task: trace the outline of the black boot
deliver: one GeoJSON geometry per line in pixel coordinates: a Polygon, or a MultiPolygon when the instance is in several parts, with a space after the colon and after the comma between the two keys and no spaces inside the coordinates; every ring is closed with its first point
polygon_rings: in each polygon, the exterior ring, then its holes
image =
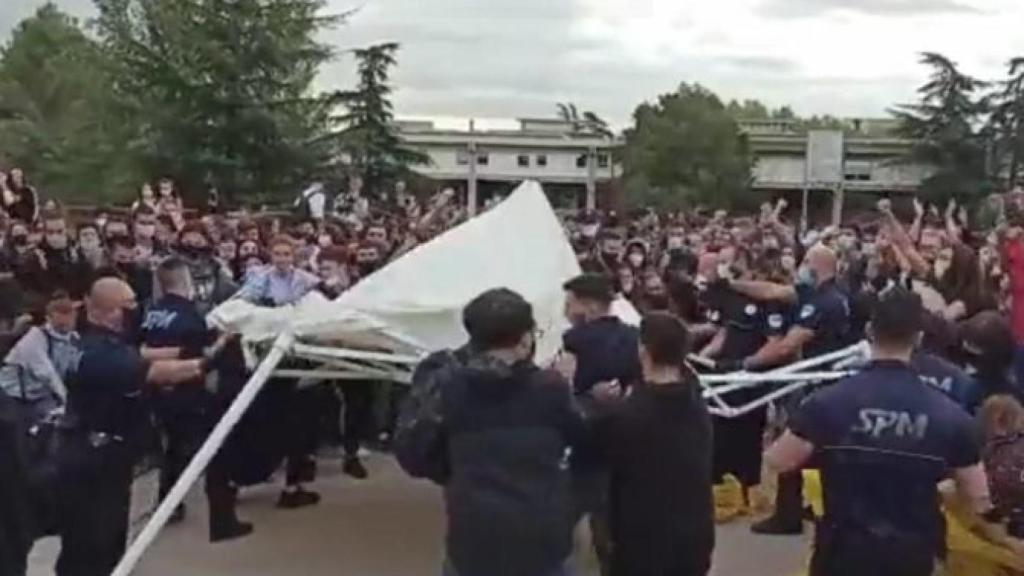
{"type": "Polygon", "coordinates": [[[254,529],[252,524],[238,520],[236,513],[237,490],[229,488],[208,493],[209,509],[209,538],[211,543],[215,543],[237,539],[252,533],[254,529]]]}
{"type": "Polygon", "coordinates": [[[315,505],[319,503],[321,498],[318,493],[305,490],[301,487],[296,487],[295,489],[282,491],[277,504],[277,508],[288,509],[297,509],[315,505]]]}
{"type": "Polygon", "coordinates": [[[779,476],[775,511],[773,515],[766,519],[751,526],[752,533],[764,535],[800,535],[803,531],[803,518],[802,473],[798,471],[794,473],[783,474],[779,476]]]}

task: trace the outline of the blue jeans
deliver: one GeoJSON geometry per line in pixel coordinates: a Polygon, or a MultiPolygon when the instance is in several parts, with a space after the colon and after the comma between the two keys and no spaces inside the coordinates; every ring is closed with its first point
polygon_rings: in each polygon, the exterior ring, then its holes
{"type": "MultiPolygon", "coordinates": [[[[574,576],[574,572],[571,559],[567,559],[562,565],[547,573],[535,575],[538,576],[574,576]]],[[[459,576],[459,574],[449,560],[445,560],[442,571],[442,576],[459,576]]],[[[533,575],[522,575],[525,576],[535,576],[533,575]]]]}

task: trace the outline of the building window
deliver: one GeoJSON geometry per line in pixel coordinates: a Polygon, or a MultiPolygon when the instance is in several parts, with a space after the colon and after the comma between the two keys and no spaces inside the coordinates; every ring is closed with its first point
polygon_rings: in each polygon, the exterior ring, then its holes
{"type": "Polygon", "coordinates": [[[529,155],[519,155],[517,161],[519,167],[528,168],[530,165],[530,159],[529,155]]]}
{"type": "Polygon", "coordinates": [[[868,181],[872,180],[872,174],[873,166],[871,162],[857,161],[849,161],[845,163],[844,180],[849,181],[868,181]]]}
{"type": "Polygon", "coordinates": [[[548,159],[547,155],[540,154],[536,156],[536,165],[539,167],[546,167],[548,163],[548,159]]]}
{"type": "Polygon", "coordinates": [[[483,166],[487,166],[489,163],[489,155],[486,153],[481,153],[477,155],[477,164],[483,166]]]}
{"type": "Polygon", "coordinates": [[[576,162],[577,168],[587,168],[587,154],[582,154],[577,157],[576,162]]]}
{"type": "Polygon", "coordinates": [[[458,165],[468,165],[470,156],[468,151],[464,150],[458,150],[456,153],[456,161],[458,165]]]}
{"type": "Polygon", "coordinates": [[[610,159],[608,154],[599,154],[597,158],[598,168],[608,168],[610,163],[610,159]]]}

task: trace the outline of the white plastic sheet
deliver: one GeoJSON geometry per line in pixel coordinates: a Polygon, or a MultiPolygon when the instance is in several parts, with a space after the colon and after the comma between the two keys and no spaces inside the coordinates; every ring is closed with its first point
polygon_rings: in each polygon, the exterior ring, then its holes
{"type": "MultiPolygon", "coordinates": [[[[525,182],[500,205],[426,243],[367,278],[332,302],[312,294],[293,307],[271,310],[232,300],[210,314],[213,325],[239,332],[249,341],[269,340],[287,330],[298,338],[325,341],[342,340],[349,346],[405,343],[397,347],[431,351],[460,346],[468,339],[462,327],[461,312],[470,299],[491,288],[507,287],[523,295],[533,306],[539,332],[537,359],[544,362],[558,351],[565,326],[563,283],[580,273],[579,265],[560,223],[538,182],[525,182]]],[[[636,314],[626,303],[624,315],[636,314]]]]}

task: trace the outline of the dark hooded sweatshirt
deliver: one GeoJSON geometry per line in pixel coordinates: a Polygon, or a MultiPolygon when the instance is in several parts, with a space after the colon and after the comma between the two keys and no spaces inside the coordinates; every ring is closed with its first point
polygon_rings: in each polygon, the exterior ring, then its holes
{"type": "Polygon", "coordinates": [[[460,576],[531,576],[554,571],[571,556],[573,519],[565,450],[582,434],[583,422],[571,399],[571,386],[555,372],[542,370],[529,361],[510,366],[488,356],[472,354],[441,383],[441,411],[447,447],[448,473],[444,486],[448,520],[447,549],[449,560],[460,576]]]}

